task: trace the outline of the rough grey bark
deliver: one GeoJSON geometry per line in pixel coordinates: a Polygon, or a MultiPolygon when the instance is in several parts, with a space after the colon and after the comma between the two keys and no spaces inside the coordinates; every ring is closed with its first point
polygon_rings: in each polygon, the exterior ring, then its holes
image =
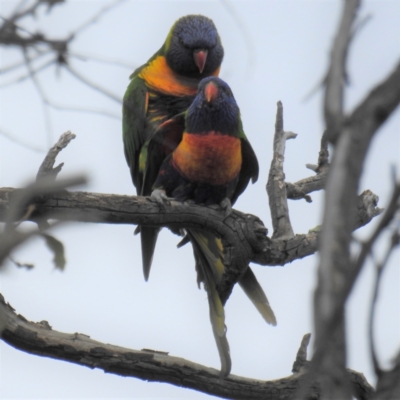
{"type": "MultiPolygon", "coordinates": [[[[99,342],[92,339],[88,336],[80,333],[68,334],[54,331],[46,320],[38,323],[29,322],[22,316],[15,313],[11,306],[5,303],[4,299],[0,294],[0,314],[4,316],[4,330],[1,338],[14,347],[32,354],[68,361],[83,366],[100,369],[106,372],[122,376],[130,376],[149,381],[163,382],[172,384],[176,386],[188,388],[224,398],[247,399],[247,400],[270,399],[292,400],[305,375],[304,371],[298,372],[292,375],[281,379],[270,381],[262,381],[231,375],[224,379],[220,379],[220,371],[202,366],[181,358],[171,356],[167,353],[148,349],[138,350],[133,350],[99,342]]],[[[349,376],[354,385],[355,393],[360,400],[370,400],[373,392],[372,388],[366,381],[362,374],[349,370],[349,376]]],[[[317,399],[320,390],[317,384],[312,383],[312,398],[317,399]]],[[[306,358],[306,346],[302,345],[302,357],[306,358]]]]}
{"type": "Polygon", "coordinates": [[[316,173],[316,175],[300,180],[294,183],[286,182],[286,194],[288,199],[296,200],[304,198],[307,202],[312,202],[312,200],[308,193],[321,190],[325,188],[326,181],[329,169],[329,156],[327,135],[327,131],[325,131],[321,139],[321,146],[317,164],[306,164],[306,167],[316,173]]]}
{"type": "Polygon", "coordinates": [[[273,147],[273,158],[271,164],[267,185],[266,187],[268,195],[272,221],[274,231],[273,232],[272,238],[277,239],[291,239],[294,235],[289,216],[285,180],[285,175],[283,170],[285,146],[286,140],[292,139],[296,138],[297,134],[284,131],[283,114],[283,107],[281,102],[278,102],[273,147]]]}
{"type": "MultiPolygon", "coordinates": [[[[299,234],[288,240],[270,239],[267,235],[267,230],[259,217],[234,210],[228,218],[217,205],[206,207],[193,204],[184,204],[174,201],[165,206],[165,210],[161,211],[159,205],[150,198],[135,196],[112,195],[95,193],[59,191],[30,204],[31,210],[27,220],[39,221],[51,218],[61,221],[69,221],[120,224],[145,224],[153,226],[167,226],[176,230],[183,227],[210,230],[222,238],[224,243],[229,250],[228,255],[232,262],[230,268],[234,268],[236,262],[238,269],[252,261],[260,265],[275,266],[284,265],[295,260],[314,254],[317,249],[318,230],[314,230],[304,234],[299,234]]],[[[361,194],[358,207],[353,210],[359,227],[364,225],[381,212],[377,205],[377,196],[361,194]]],[[[0,222],[5,222],[9,217],[9,211],[14,203],[16,198],[20,198],[22,189],[6,188],[0,188],[0,222]]],[[[228,298],[235,282],[223,279],[219,290],[224,302],[228,298]]],[[[25,210],[20,210],[18,219],[25,214],[25,210]]]]}
{"type": "Polygon", "coordinates": [[[314,321],[316,336],[315,346],[316,350],[312,363],[312,368],[323,388],[321,399],[351,399],[351,394],[345,370],[346,360],[346,351],[344,305],[361,267],[353,262],[350,256],[350,246],[355,222],[354,215],[351,211],[357,204],[357,192],[364,161],[372,138],[378,129],[400,102],[400,63],[382,84],[377,85],[352,113],[344,116],[343,107],[345,68],[346,57],[351,37],[352,24],[359,4],[359,0],[349,0],[344,3],[343,14],[331,54],[331,61],[326,81],[324,111],[329,140],[335,144],[334,155],[327,180],[324,212],[320,242],[320,258],[318,270],[318,284],[314,298],[314,321]]]}

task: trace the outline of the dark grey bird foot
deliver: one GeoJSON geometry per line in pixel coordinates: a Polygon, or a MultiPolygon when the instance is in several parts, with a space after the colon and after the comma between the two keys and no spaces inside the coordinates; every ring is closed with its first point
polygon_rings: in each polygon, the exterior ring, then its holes
{"type": "Polygon", "coordinates": [[[188,205],[195,204],[195,201],[191,199],[188,199],[183,202],[184,205],[188,205]]]}
{"type": "Polygon", "coordinates": [[[170,205],[170,198],[167,197],[164,190],[159,189],[155,189],[151,194],[151,198],[155,200],[160,206],[161,208],[165,210],[165,206],[168,205],[170,205]]]}
{"type": "Polygon", "coordinates": [[[230,199],[228,198],[226,198],[221,201],[220,206],[225,212],[225,218],[229,216],[232,212],[232,208],[230,199]]]}

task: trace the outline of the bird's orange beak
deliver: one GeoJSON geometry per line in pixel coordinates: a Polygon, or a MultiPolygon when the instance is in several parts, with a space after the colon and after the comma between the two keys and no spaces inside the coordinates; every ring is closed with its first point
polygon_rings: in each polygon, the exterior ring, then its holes
{"type": "Polygon", "coordinates": [[[218,94],[218,88],[213,82],[209,82],[206,86],[204,90],[205,97],[208,103],[209,102],[214,101],[218,94]]]}
{"type": "Polygon", "coordinates": [[[195,50],[193,54],[193,57],[196,65],[199,69],[200,74],[201,73],[203,72],[206,61],[207,60],[208,50],[195,50]]]}

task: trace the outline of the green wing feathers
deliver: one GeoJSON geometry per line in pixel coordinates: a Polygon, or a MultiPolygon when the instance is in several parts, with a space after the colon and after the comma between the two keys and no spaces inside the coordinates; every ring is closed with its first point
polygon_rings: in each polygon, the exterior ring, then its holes
{"type": "Polygon", "coordinates": [[[145,136],[146,118],[146,114],[148,102],[148,94],[146,86],[143,80],[138,77],[133,77],[125,93],[123,101],[123,141],[126,160],[130,168],[132,180],[137,190],[137,193],[140,194],[143,177],[143,169],[139,168],[139,160],[142,149],[147,139],[145,136]]]}

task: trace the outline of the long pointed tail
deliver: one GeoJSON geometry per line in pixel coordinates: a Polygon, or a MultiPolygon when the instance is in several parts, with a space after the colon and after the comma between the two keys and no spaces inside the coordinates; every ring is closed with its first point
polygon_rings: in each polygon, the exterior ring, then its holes
{"type": "Polygon", "coordinates": [[[209,305],[210,319],[215,340],[219,354],[221,363],[221,376],[225,377],[229,375],[231,368],[231,362],[229,344],[227,340],[226,334],[225,317],[224,308],[216,288],[218,283],[221,278],[223,271],[223,265],[219,249],[215,245],[215,240],[209,241],[214,238],[207,233],[195,230],[188,230],[188,235],[192,243],[196,260],[196,267],[207,292],[209,305]]]}
{"type": "MultiPolygon", "coordinates": [[[[188,231],[188,236],[193,245],[196,262],[196,267],[198,274],[198,283],[203,282],[208,296],[211,323],[221,362],[221,376],[226,376],[230,374],[231,364],[229,345],[226,336],[226,332],[224,308],[217,290],[217,285],[220,283],[224,270],[223,258],[224,259],[222,242],[212,234],[208,232],[190,229],[188,231]]],[[[275,326],[277,323],[274,313],[263,290],[249,266],[239,280],[239,284],[266,322],[275,326]]]]}
{"type": "Polygon", "coordinates": [[[249,298],[260,313],[266,322],[276,327],[277,323],[276,318],[272,309],[269,304],[268,300],[263,290],[250,267],[248,267],[243,275],[239,281],[239,284],[249,298]]]}
{"type": "Polygon", "coordinates": [[[140,229],[141,240],[142,254],[143,274],[144,274],[145,281],[148,281],[154,253],[158,235],[160,230],[159,228],[147,227],[141,226],[140,229]]]}

